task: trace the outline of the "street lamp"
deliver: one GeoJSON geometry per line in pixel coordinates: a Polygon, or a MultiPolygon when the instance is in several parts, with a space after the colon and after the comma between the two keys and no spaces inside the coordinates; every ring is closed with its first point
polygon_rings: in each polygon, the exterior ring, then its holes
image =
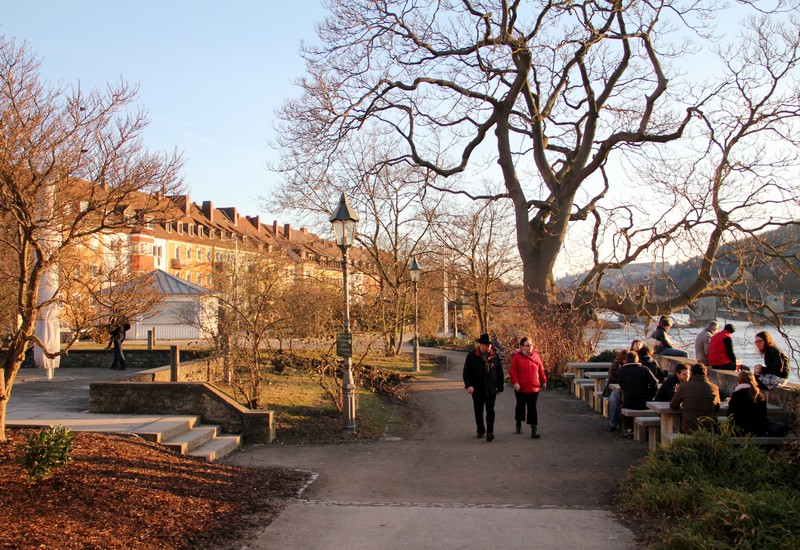
{"type": "Polygon", "coordinates": [[[420,279],[422,269],[417,262],[415,257],[412,260],[409,270],[410,277],[413,285],[414,307],[414,341],[413,372],[420,372],[419,355],[418,330],[418,303],[417,299],[418,293],[418,283],[420,279]]]}
{"type": "Polygon", "coordinates": [[[330,219],[334,231],[336,242],[342,252],[341,264],[342,268],[344,302],[343,325],[344,332],[337,337],[337,355],[343,357],[344,367],[342,386],[342,398],[343,428],[346,433],[355,433],[356,429],[355,416],[355,389],[351,367],[352,345],[352,336],[350,332],[349,311],[349,293],[348,282],[347,249],[353,245],[355,234],[356,224],[359,218],[355,212],[350,206],[343,192],[340,198],[338,207],[330,219]]]}

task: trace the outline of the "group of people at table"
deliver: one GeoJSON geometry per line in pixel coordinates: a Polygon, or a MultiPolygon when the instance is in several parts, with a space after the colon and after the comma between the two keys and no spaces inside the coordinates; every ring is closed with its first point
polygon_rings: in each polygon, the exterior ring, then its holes
{"type": "Polygon", "coordinates": [[[614,433],[621,424],[627,438],[633,438],[633,417],[620,415],[621,408],[644,410],[648,401],[669,401],[671,409],[681,410],[680,432],[690,433],[701,427],[713,428],[720,405],[720,393],[717,385],[708,380],[706,364],[715,369],[737,371],[737,385],[728,403],[728,418],[736,432],[758,436],[769,435],[774,429],[767,415],[767,403],[763,391],[786,384],[789,374],[788,358],[775,344],[769,332],[761,331],[755,335],[755,345],[763,359],[763,364],[754,365],[753,370],[740,364],[735,357],[731,335],[735,329],[727,323],[720,332],[718,322],[712,321],[696,338],[697,363],[678,363],[671,375],[660,369],[652,357],[653,353],[676,357],[689,357],[686,352],[675,347],[667,333],[674,323],[670,317],[662,317],[655,330],[648,335],[646,342],[639,339],[633,340],[630,348],[619,352],[609,369],[608,382],[603,395],[609,399],[609,430],[614,433]]]}

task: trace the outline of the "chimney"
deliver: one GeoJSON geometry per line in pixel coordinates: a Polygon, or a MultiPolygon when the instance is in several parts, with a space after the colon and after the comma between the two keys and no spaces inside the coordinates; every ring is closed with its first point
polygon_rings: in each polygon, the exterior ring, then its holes
{"type": "Polygon", "coordinates": [[[292,238],[291,237],[291,225],[287,223],[288,224],[284,224],[284,236],[288,239],[292,238]]]}
{"type": "Polygon", "coordinates": [[[272,226],[272,231],[274,236],[278,236],[278,225],[279,225],[277,220],[274,220],[272,226]]]}
{"type": "Polygon", "coordinates": [[[246,216],[247,220],[258,230],[260,231],[260,218],[259,216],[255,216],[251,217],[252,216],[246,216]]]}
{"type": "Polygon", "coordinates": [[[227,207],[225,208],[221,208],[219,209],[234,225],[238,227],[239,215],[235,207],[227,207]]]}
{"type": "Polygon", "coordinates": [[[215,211],[212,201],[203,201],[201,210],[210,223],[215,223],[214,215],[215,211]]]}
{"type": "Polygon", "coordinates": [[[300,230],[301,233],[306,234],[307,234],[308,230],[307,231],[307,227],[302,227],[300,230]]]}
{"type": "Polygon", "coordinates": [[[184,213],[189,213],[189,195],[173,195],[168,198],[184,213]]]}

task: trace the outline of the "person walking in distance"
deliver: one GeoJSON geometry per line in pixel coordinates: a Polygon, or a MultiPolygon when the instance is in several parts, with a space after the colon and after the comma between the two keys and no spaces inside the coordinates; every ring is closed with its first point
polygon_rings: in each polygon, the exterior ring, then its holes
{"type": "Polygon", "coordinates": [[[487,442],[491,442],[494,438],[493,430],[495,417],[495,406],[496,396],[503,391],[504,375],[500,359],[493,349],[488,334],[481,334],[477,340],[475,350],[467,354],[463,371],[463,379],[466,391],[472,396],[473,406],[478,438],[486,437],[487,442]],[[484,409],[485,411],[485,424],[484,421],[484,409]]]}
{"type": "Polygon", "coordinates": [[[126,323],[119,323],[110,331],[110,340],[106,349],[113,347],[113,360],[110,369],[115,370],[126,370],[126,363],[124,354],[122,348],[122,343],[124,342],[126,333],[130,328],[130,324],[126,323]]]}
{"type": "Polygon", "coordinates": [[[538,440],[541,436],[538,432],[538,421],[537,402],[540,389],[546,389],[547,379],[542,361],[538,353],[534,351],[531,337],[525,336],[519,341],[520,349],[512,358],[510,366],[510,377],[515,393],[516,402],[515,411],[516,433],[521,434],[521,424],[524,419],[531,427],[531,437],[538,440]]]}

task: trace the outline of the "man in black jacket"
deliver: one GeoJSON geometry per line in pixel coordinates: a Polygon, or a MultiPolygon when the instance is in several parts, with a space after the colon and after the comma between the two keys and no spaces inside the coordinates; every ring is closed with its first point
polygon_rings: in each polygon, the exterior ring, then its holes
{"type": "MultiPolygon", "coordinates": [[[[650,370],[639,363],[637,353],[632,351],[627,353],[626,364],[619,369],[618,376],[618,381],[623,394],[622,407],[632,409],[642,410],[646,409],[646,402],[652,399],[658,386],[658,381],[650,370]]],[[[633,426],[631,417],[621,416],[626,437],[633,438],[633,426]]]]}
{"type": "Polygon", "coordinates": [[[497,394],[503,392],[504,376],[500,358],[493,349],[488,334],[482,334],[476,341],[476,346],[475,350],[467,354],[463,371],[463,378],[466,391],[472,396],[478,438],[483,438],[485,433],[487,442],[491,442],[494,438],[493,429],[495,417],[495,403],[497,394]],[[486,416],[484,425],[484,408],[486,416]]]}
{"type": "Polygon", "coordinates": [[[655,401],[670,402],[676,391],[676,390],[680,383],[688,381],[691,376],[690,369],[690,365],[686,363],[680,363],[675,366],[675,373],[667,378],[658,389],[653,400],[655,401]]]}

